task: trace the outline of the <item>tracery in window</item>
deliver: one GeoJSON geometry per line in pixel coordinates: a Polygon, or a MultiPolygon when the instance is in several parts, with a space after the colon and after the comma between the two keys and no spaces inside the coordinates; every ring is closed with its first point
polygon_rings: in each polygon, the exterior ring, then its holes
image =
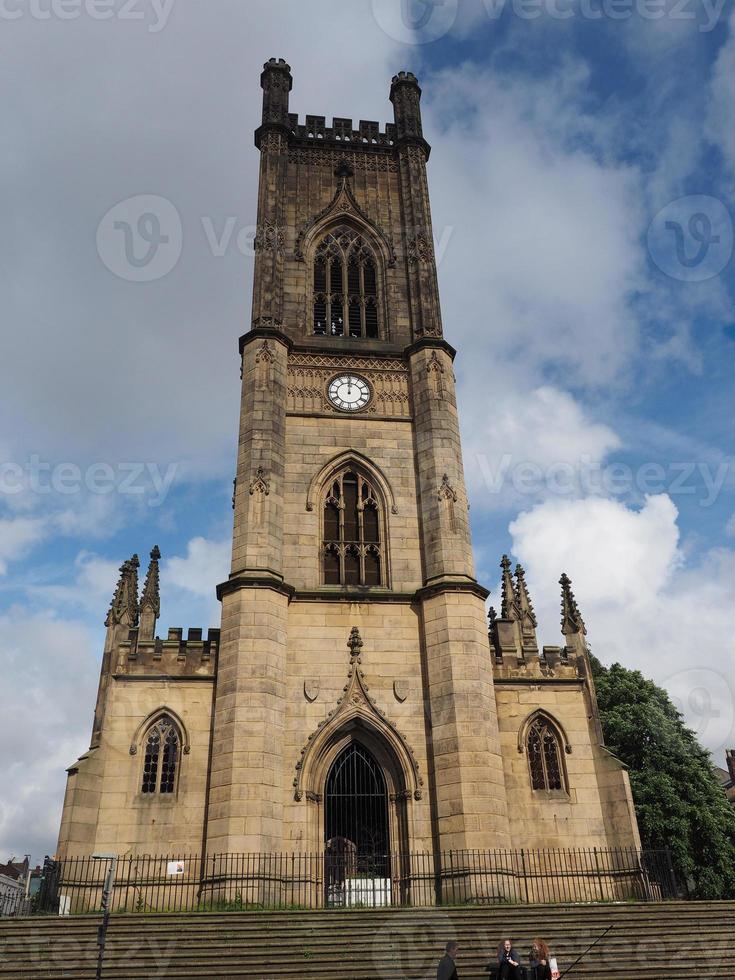
{"type": "Polygon", "coordinates": [[[538,718],[530,727],[527,737],[527,746],[532,786],[533,790],[564,790],[564,785],[560,740],[558,734],[551,723],[542,718],[538,718]]]}
{"type": "Polygon", "coordinates": [[[378,586],[382,584],[384,576],[381,537],[381,510],[377,494],[369,481],[355,470],[347,469],[330,481],[324,500],[324,535],[322,557],[324,585],[378,586]]]}
{"type": "Polygon", "coordinates": [[[375,338],[379,338],[378,290],[375,254],[358,232],[346,226],[340,226],[326,235],[317,249],[314,261],[314,309],[313,330],[315,335],[375,338]]]}
{"type": "Polygon", "coordinates": [[[141,792],[145,794],[172,794],[175,790],[180,744],[180,739],[177,727],[171,718],[164,713],[148,731],[145,744],[145,752],[141,792]]]}

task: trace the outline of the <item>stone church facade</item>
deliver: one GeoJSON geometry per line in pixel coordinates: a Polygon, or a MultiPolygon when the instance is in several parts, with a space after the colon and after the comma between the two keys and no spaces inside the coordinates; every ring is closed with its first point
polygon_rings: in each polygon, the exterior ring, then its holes
{"type": "Polygon", "coordinates": [[[158,638],[160,552],[154,548],[141,591],[137,556],[124,563],[110,608],[91,746],[69,770],[59,844],[61,858],[101,851],[122,854],[321,852],[335,839],[353,848],[400,852],[501,848],[638,847],[639,840],[627,773],[604,747],[582,621],[568,578],[561,578],[562,643],[540,647],[524,572],[503,559],[501,609],[486,614],[487,591],[475,580],[453,373],[454,350],[443,337],[427,183],[428,145],[423,137],[418,80],[403,71],[392,81],[393,124],[306,117],[305,123],[289,112],[290,67],[275,58],[263,66],[263,120],[255,135],[261,158],[252,329],[241,338],[242,389],[231,574],[218,588],[222,629],[172,629],[158,638]]]}

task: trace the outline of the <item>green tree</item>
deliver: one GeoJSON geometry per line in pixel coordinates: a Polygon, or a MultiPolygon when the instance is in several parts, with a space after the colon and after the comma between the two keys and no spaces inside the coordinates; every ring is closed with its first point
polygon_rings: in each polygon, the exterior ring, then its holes
{"type": "Polygon", "coordinates": [[[699,743],[664,690],[638,672],[616,664],[606,669],[595,657],[591,659],[606,747],[628,766],[643,848],[670,848],[675,868],[681,879],[694,882],[696,896],[702,898],[735,898],[735,810],[726,799],[709,754],[699,743]]]}

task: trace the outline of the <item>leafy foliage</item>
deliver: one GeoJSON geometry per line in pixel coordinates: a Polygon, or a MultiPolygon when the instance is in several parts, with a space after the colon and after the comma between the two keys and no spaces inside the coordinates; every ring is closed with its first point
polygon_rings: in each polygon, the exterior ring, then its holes
{"type": "Polygon", "coordinates": [[[696,897],[709,898],[735,898],[735,810],[726,799],[709,754],[699,743],[694,733],[687,727],[665,691],[640,673],[615,664],[608,669],[591,656],[604,736],[608,749],[629,767],[630,780],[644,848],[670,848],[677,873],[682,881],[693,881],[696,897]]]}

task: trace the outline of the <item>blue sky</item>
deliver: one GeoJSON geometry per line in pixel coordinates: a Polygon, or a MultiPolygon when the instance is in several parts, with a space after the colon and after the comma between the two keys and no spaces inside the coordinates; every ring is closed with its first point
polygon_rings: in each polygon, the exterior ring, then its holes
{"type": "Polygon", "coordinates": [[[5,708],[0,724],[0,771],[6,791],[0,801],[0,856],[54,850],[66,768],[87,747],[107,607],[121,560],[159,544],[163,552],[161,628],[218,625],[214,588],[227,572],[239,387],[237,339],[248,326],[258,165],[251,137],[260,115],[259,68],[269,56],[284,56],[293,67],[292,111],[390,121],[388,90],[393,72],[411,68],[422,78],[425,131],[433,147],[429,170],[446,337],[458,349],[457,372],[479,578],[496,592],[499,557],[506,551],[525,564],[544,643],[558,644],[558,581],[562,569],[572,576],[593,649],[606,663],[617,659],[663,682],[719,762],[735,741],[732,611],[735,594],[735,514],[733,454],[735,143],[735,20],[731,4],[674,0],[444,0],[443,4],[364,0],[358,3],[212,0],[141,0],[128,11],[116,0],[100,20],[92,3],[8,0],[0,9],[8,49],[3,60],[5,149],[0,164],[5,235],[0,240],[3,326],[0,521],[0,648],[5,708]],[[165,200],[172,265],[141,282],[121,274],[108,232],[115,215],[131,214],[143,194],[165,200]]]}

